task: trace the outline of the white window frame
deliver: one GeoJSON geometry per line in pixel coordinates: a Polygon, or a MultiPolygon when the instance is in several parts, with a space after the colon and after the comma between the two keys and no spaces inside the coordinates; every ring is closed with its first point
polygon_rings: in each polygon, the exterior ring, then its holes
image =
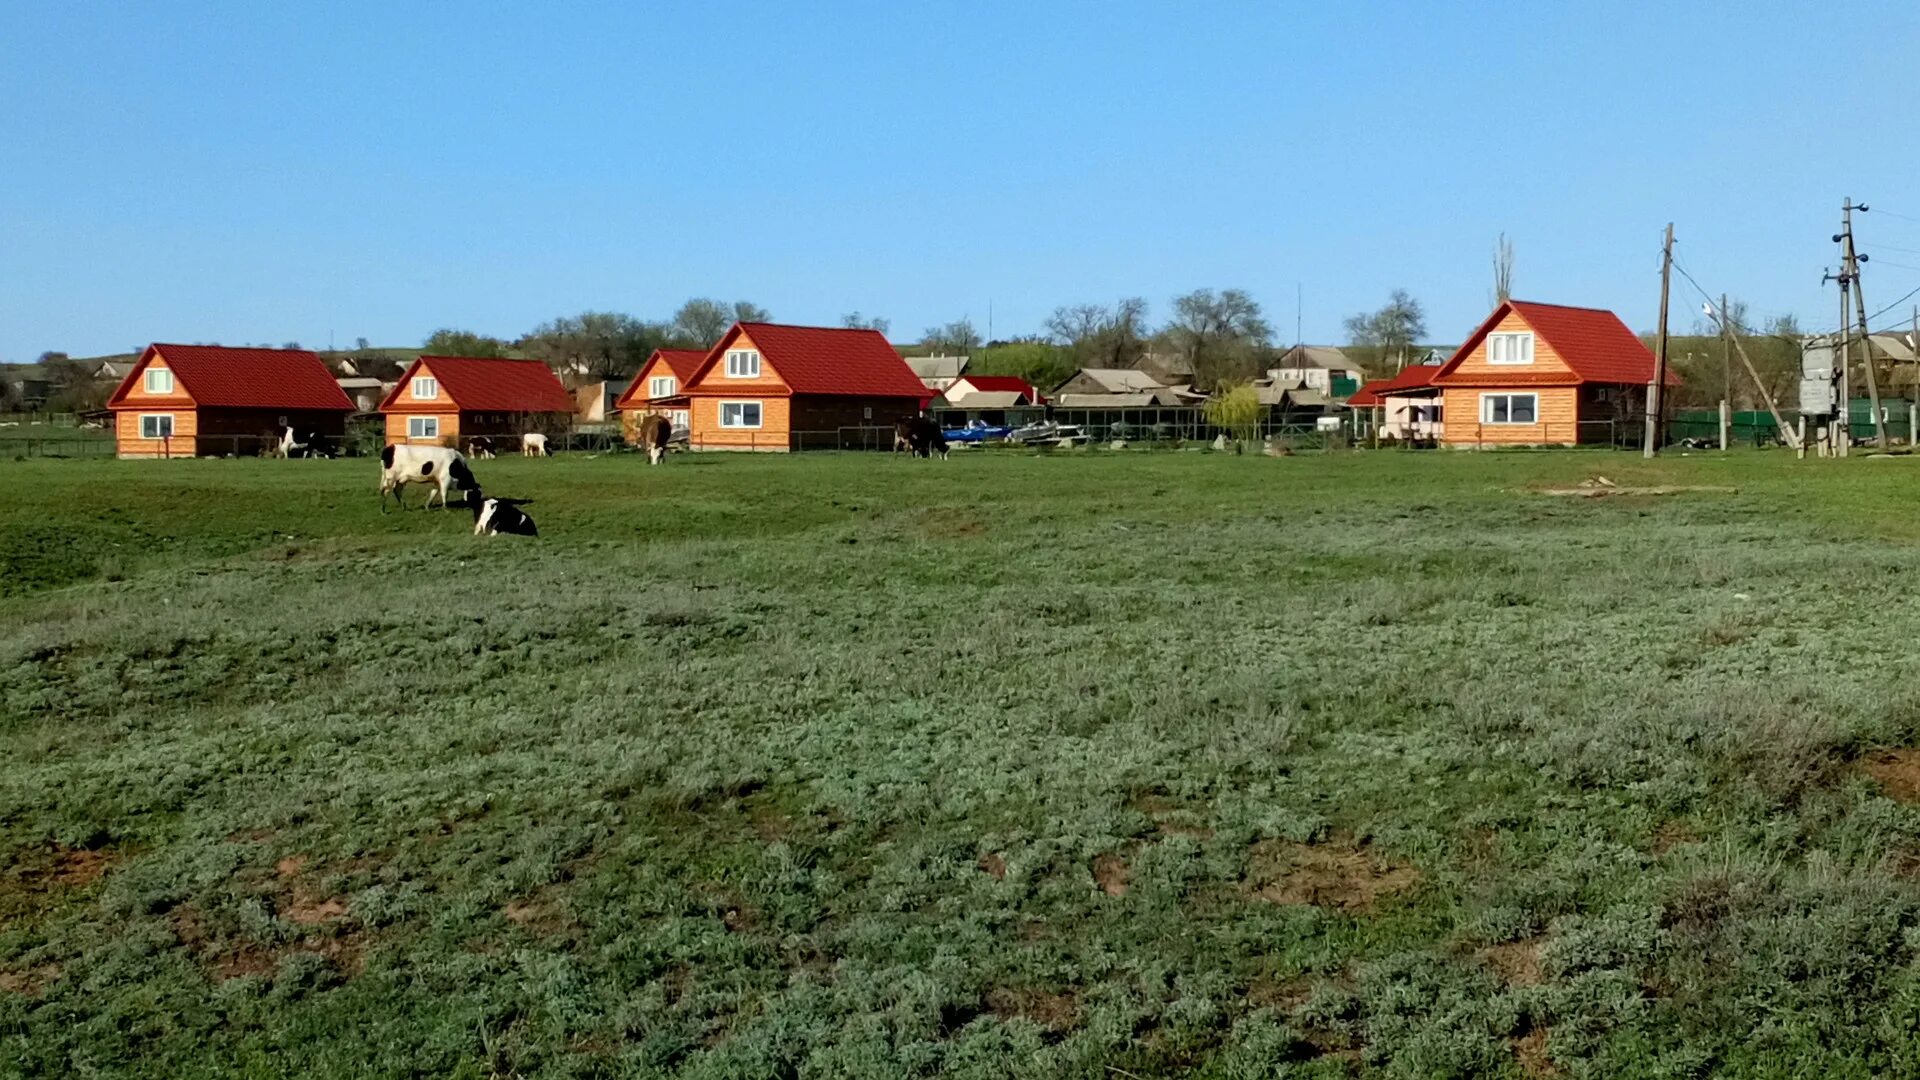
{"type": "Polygon", "coordinates": [[[717,402],[719,424],[721,428],[731,430],[758,430],[764,426],[764,403],[759,400],[721,400],[717,402]],[[736,406],[740,408],[740,422],[732,423],[728,421],[728,406],[736,406]],[[755,410],[755,422],[749,424],[745,422],[745,410],[749,405],[755,410]]]}
{"type": "Polygon", "coordinates": [[[671,429],[678,431],[687,431],[690,427],[690,411],[683,409],[671,410],[669,416],[671,429]]]}
{"type": "Polygon", "coordinates": [[[1529,331],[1489,333],[1487,345],[1487,361],[1489,365],[1508,366],[1524,366],[1533,364],[1535,353],[1535,335],[1529,331]]]}
{"type": "Polygon", "coordinates": [[[749,349],[728,350],[726,357],[726,377],[744,379],[761,377],[761,355],[757,350],[749,349]]]}
{"type": "Polygon", "coordinates": [[[651,376],[649,383],[649,398],[658,399],[672,397],[677,391],[677,379],[673,376],[651,376]]]}
{"type": "Polygon", "coordinates": [[[1488,426],[1534,426],[1540,424],[1539,395],[1534,392],[1504,392],[1500,393],[1483,393],[1480,397],[1480,424],[1488,426]],[[1506,400],[1508,417],[1514,415],[1513,402],[1521,398],[1531,399],[1532,404],[1531,411],[1532,419],[1523,421],[1510,419],[1502,420],[1494,419],[1495,408],[1494,404],[1496,400],[1506,400]]]}
{"type": "Polygon", "coordinates": [[[168,368],[150,366],[144,373],[143,385],[146,393],[154,395],[167,395],[174,393],[175,383],[174,373],[168,368]]]}
{"type": "Polygon", "coordinates": [[[139,414],[140,438],[150,440],[167,440],[174,436],[175,424],[175,415],[170,413],[160,413],[156,414],[139,414]],[[159,429],[164,425],[164,431],[159,429]]]}
{"type": "Polygon", "coordinates": [[[408,421],[408,439],[436,439],[440,438],[439,425],[439,416],[409,416],[408,421]]]}
{"type": "Polygon", "coordinates": [[[438,400],[438,385],[437,378],[432,376],[415,376],[411,382],[410,395],[417,400],[438,400]]]}

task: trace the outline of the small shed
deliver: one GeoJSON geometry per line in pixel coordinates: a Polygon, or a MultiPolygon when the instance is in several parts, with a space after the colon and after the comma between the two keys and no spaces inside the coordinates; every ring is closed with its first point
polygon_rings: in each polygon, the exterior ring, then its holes
{"type": "Polygon", "coordinates": [[[338,445],[345,433],[346,418],[355,409],[321,359],[312,351],[154,343],[148,346],[108,400],[107,407],[114,415],[118,457],[149,458],[259,455],[277,446],[278,429],[283,425],[314,432],[338,445]]]}
{"type": "Polygon", "coordinates": [[[553,433],[570,427],[575,402],[551,368],[541,361],[530,359],[422,356],[415,360],[379,408],[385,419],[387,445],[424,444],[457,446],[476,437],[516,438],[530,432],[553,433]]]}

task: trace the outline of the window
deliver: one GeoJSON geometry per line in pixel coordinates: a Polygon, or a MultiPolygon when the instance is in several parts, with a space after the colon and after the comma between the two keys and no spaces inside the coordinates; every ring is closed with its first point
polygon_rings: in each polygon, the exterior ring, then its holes
{"type": "Polygon", "coordinates": [[[438,417],[427,416],[423,417],[417,416],[408,418],[408,437],[414,439],[437,439],[439,435],[438,417]]]}
{"type": "Polygon", "coordinates": [[[1534,358],[1534,335],[1529,332],[1491,333],[1488,338],[1488,363],[1495,365],[1532,365],[1534,358]]]}
{"type": "Polygon", "coordinates": [[[756,429],[762,427],[762,407],[759,401],[723,401],[719,403],[720,415],[720,424],[722,428],[737,428],[756,429]]]}
{"type": "Polygon", "coordinates": [[[1482,394],[1481,399],[1481,423],[1486,424],[1534,424],[1537,417],[1537,395],[1532,393],[1482,394]]]}
{"type": "Polygon", "coordinates": [[[871,406],[863,407],[863,420],[872,420],[873,416],[873,411],[871,406]]]}
{"type": "Polygon", "coordinates": [[[670,420],[672,428],[677,431],[687,431],[690,425],[690,416],[688,410],[673,410],[670,414],[670,420]]]}
{"type": "Polygon", "coordinates": [[[141,439],[171,439],[174,431],[174,416],[170,414],[142,414],[140,418],[141,439]]]}
{"type": "Polygon", "coordinates": [[[174,376],[170,369],[149,367],[144,374],[144,388],[148,394],[163,395],[172,393],[174,389],[174,376]]]}
{"type": "Polygon", "coordinates": [[[726,354],[727,378],[759,378],[761,367],[761,358],[759,352],[752,350],[731,350],[726,354]]]}
{"type": "Polygon", "coordinates": [[[437,399],[437,378],[423,376],[414,378],[412,382],[411,395],[414,399],[428,400],[437,399]]]}
{"type": "Polygon", "coordinates": [[[674,396],[677,389],[676,379],[671,376],[658,376],[650,378],[649,389],[649,396],[656,399],[674,396]]]}

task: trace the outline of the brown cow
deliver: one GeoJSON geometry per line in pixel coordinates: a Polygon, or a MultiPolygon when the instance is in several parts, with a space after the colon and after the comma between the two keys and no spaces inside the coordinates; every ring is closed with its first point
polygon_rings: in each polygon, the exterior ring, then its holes
{"type": "Polygon", "coordinates": [[[672,432],[672,426],[667,417],[659,415],[647,415],[638,422],[636,429],[639,445],[645,448],[648,454],[650,464],[657,465],[663,462],[666,455],[672,432]]]}

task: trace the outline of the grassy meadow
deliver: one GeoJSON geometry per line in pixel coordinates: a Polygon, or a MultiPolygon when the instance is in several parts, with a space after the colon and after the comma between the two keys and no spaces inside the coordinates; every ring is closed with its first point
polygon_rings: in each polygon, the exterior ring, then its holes
{"type": "Polygon", "coordinates": [[[476,462],[490,493],[530,498],[543,537],[474,539],[466,512],[381,513],[367,461],[0,461],[0,1076],[281,1077],[1603,1077],[1920,1075],[1920,762],[1919,458],[1795,462],[1787,454],[1363,453],[1285,457],[1084,451],[1047,455],[680,457],[655,470],[634,456],[476,462]],[[1540,494],[1596,476],[1697,490],[1588,499],[1540,494]]]}

